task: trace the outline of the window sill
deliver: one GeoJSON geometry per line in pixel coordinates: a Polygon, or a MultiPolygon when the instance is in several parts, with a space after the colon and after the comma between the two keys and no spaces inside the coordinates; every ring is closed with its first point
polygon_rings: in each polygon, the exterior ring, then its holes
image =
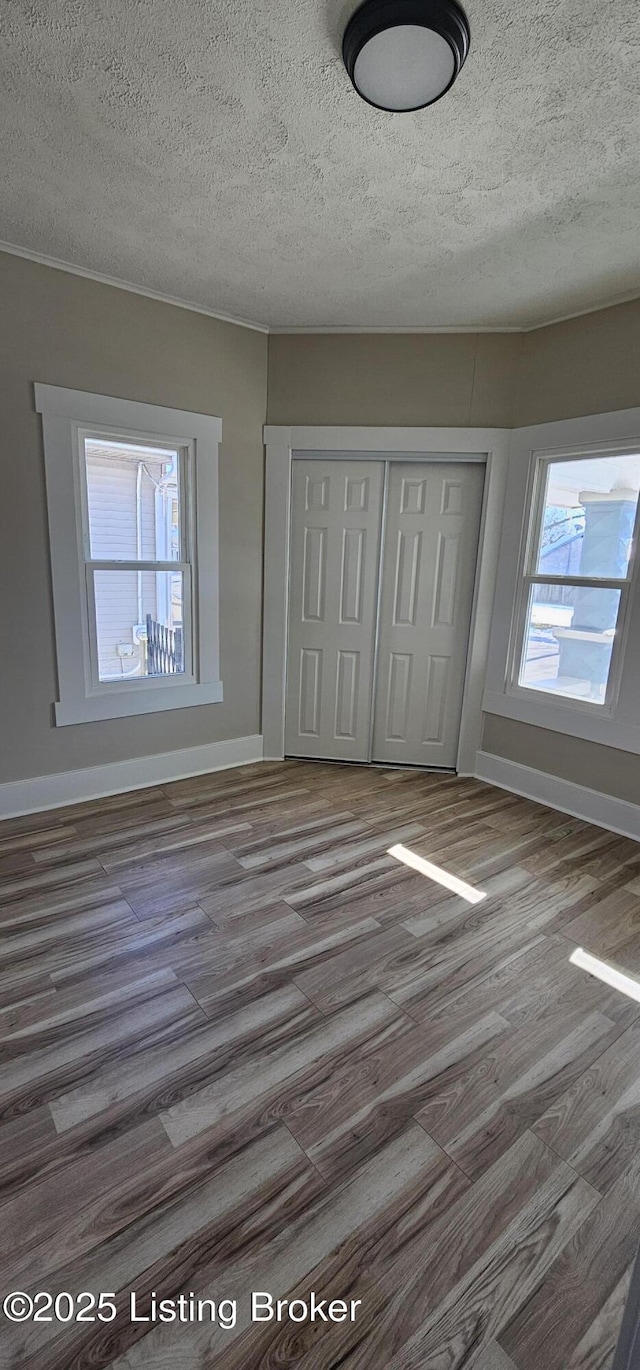
{"type": "Polygon", "coordinates": [[[223,702],[223,682],[217,681],[208,683],[137,689],[123,689],[122,694],[111,690],[107,693],[75,700],[63,700],[55,704],[55,726],[62,726],[152,713],[223,702]]]}
{"type": "Polygon", "coordinates": [[[592,709],[588,711],[573,707],[570,702],[563,700],[556,703],[546,698],[535,700],[489,690],[483,696],[483,712],[505,717],[521,722],[628,752],[640,754],[640,727],[635,724],[627,723],[618,716],[597,713],[592,709]]]}

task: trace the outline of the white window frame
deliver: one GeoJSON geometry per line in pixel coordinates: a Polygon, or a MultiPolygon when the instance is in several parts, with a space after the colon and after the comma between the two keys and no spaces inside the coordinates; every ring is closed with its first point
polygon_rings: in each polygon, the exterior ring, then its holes
{"type": "Polygon", "coordinates": [[[57,656],[59,698],[54,705],[56,725],[61,726],[218,702],[224,697],[219,670],[218,499],[218,452],[223,430],[220,418],[41,384],[35,384],[36,411],[42,415],[57,656]],[[145,443],[180,451],[182,562],[94,561],[90,555],[83,440],[88,436],[145,443]],[[168,676],[128,677],[114,681],[100,681],[98,676],[94,597],[89,587],[96,569],[183,571],[185,671],[168,676]]]}
{"type": "Polygon", "coordinates": [[[534,565],[541,514],[545,469],[551,461],[568,461],[640,451],[640,410],[636,409],[514,430],[511,441],[509,471],[491,635],[486,687],[483,700],[484,711],[628,751],[640,753],[640,565],[638,542],[640,507],[637,513],[630,560],[626,578],[600,578],[536,574],[534,565]],[[621,596],[605,701],[601,703],[541,691],[519,684],[530,581],[593,585],[620,590],[621,596]]]}
{"type": "Polygon", "coordinates": [[[519,571],[508,685],[508,693],[552,700],[557,706],[605,716],[613,714],[619,694],[624,653],[628,631],[629,612],[632,590],[636,583],[638,570],[637,541],[640,501],[637,508],[630,559],[625,577],[590,577],[575,575],[555,575],[537,572],[536,567],[544,515],[544,501],[549,466],[560,462],[564,464],[596,457],[605,458],[628,454],[628,444],[615,444],[586,449],[547,453],[533,453],[527,502],[529,520],[519,571]],[[580,699],[552,691],[546,692],[521,684],[519,679],[526,646],[525,637],[530,591],[533,584],[543,584],[616,590],[621,592],[605,695],[603,702],[580,699]]]}

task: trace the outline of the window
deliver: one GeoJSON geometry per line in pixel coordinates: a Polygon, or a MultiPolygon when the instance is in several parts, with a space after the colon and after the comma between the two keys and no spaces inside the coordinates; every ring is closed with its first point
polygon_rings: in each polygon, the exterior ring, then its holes
{"type": "Polygon", "coordinates": [[[94,679],[99,682],[186,673],[192,657],[191,633],[184,628],[191,623],[191,570],[188,522],[183,516],[190,502],[189,453],[174,446],[166,448],[82,433],[80,475],[83,494],[85,569],[94,679]]]}
{"type": "Polygon", "coordinates": [[[622,658],[622,642],[634,572],[635,540],[640,482],[640,454],[616,452],[585,456],[539,457],[535,465],[529,530],[520,589],[511,687],[563,699],[594,709],[611,708],[616,695],[622,658]]]}
{"type": "Polygon", "coordinates": [[[217,418],[38,385],[35,398],[43,419],[60,698],[56,705],[56,723],[64,724],[220,701],[222,694],[218,668],[217,503],[217,459],[221,425],[217,418]]]}

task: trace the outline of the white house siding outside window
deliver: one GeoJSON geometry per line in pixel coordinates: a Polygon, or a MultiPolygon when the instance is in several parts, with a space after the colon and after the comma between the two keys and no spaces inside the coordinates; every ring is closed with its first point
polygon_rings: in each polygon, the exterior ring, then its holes
{"type": "MultiPolygon", "coordinates": [[[[162,562],[180,560],[179,452],[86,437],[84,441],[91,552],[95,561],[123,560],[127,561],[154,560],[162,562]]],[[[182,574],[162,571],[103,570],[95,576],[97,648],[100,681],[139,676],[184,671],[183,648],[184,626],[182,574]],[[153,643],[149,641],[148,619],[156,636],[161,632],[166,643],[161,663],[154,660],[153,643]]]]}

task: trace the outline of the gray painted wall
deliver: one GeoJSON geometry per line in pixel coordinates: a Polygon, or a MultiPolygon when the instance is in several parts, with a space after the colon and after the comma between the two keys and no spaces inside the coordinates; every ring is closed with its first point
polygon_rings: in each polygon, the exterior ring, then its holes
{"type": "Polygon", "coordinates": [[[0,781],[26,778],[252,734],[260,732],[260,652],[263,476],[262,426],[266,416],[267,336],[6,254],[0,254],[0,431],[2,479],[0,553],[3,567],[2,658],[0,669],[0,781]],[[32,399],[35,381],[222,416],[223,424],[220,472],[221,669],[226,701],[221,704],[55,729],[51,705],[57,697],[41,429],[32,399]]]}
{"type": "Polygon", "coordinates": [[[269,341],[269,378],[268,423],[276,424],[491,426],[512,426],[523,334],[508,334],[367,334],[271,335],[269,341]]]}
{"type": "Polygon", "coordinates": [[[634,301],[602,310],[525,334],[514,409],[514,426],[520,426],[640,406],[640,299],[634,301]]]}
{"type": "MultiPolygon", "coordinates": [[[[640,406],[640,299],[525,334],[514,411],[514,427],[640,406]]],[[[482,747],[489,752],[631,802],[640,803],[640,756],[495,716],[486,716],[482,747]]]]}
{"type": "Polygon", "coordinates": [[[485,715],[481,749],[489,753],[635,804],[640,804],[640,758],[637,754],[624,751],[495,715],[485,715]]]}
{"type": "MultiPolygon", "coordinates": [[[[272,335],[270,341],[268,416],[270,423],[492,426],[519,426],[640,405],[640,299],[526,334],[390,335],[272,335]]],[[[496,716],[486,716],[482,746],[486,751],[623,799],[640,802],[640,757],[496,716]]]]}
{"type": "MultiPolygon", "coordinates": [[[[256,733],[260,730],[260,639],[263,475],[262,423],[466,425],[510,426],[640,405],[640,300],[527,334],[388,335],[264,335],[5,254],[0,254],[0,380],[2,492],[0,554],[3,566],[0,781],[25,778],[256,733]],[[57,695],[40,424],[33,407],[33,380],[220,415],[224,426],[220,473],[221,581],[221,648],[224,704],[57,729],[53,727],[51,704],[57,695]]],[[[487,715],[483,743],[484,749],[625,799],[640,800],[640,760],[634,755],[487,715]]]]}
{"type": "MultiPolygon", "coordinates": [[[[640,299],[525,334],[514,411],[514,427],[640,406],[640,299]]],[[[640,804],[640,756],[495,716],[486,716],[482,746],[485,750],[624,800],[640,804]]]]}
{"type": "Polygon", "coordinates": [[[269,379],[268,422],[275,424],[330,424],[496,426],[521,426],[640,405],[640,299],[524,334],[376,334],[272,335],[269,340],[269,379]]]}

